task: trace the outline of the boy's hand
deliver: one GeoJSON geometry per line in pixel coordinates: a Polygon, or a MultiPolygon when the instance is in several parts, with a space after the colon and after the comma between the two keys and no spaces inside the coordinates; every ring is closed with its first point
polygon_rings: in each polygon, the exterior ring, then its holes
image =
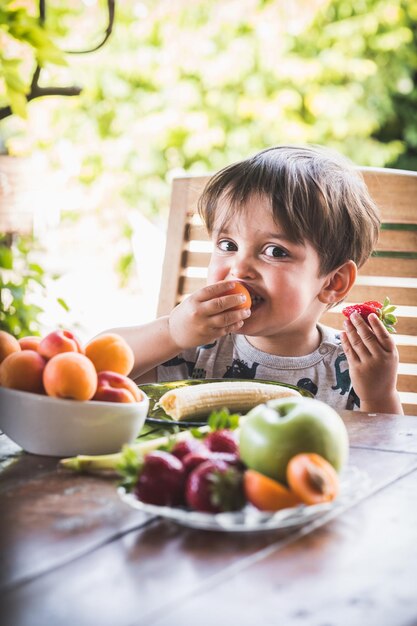
{"type": "Polygon", "coordinates": [[[344,323],[345,332],[341,332],[341,342],[349,364],[349,371],[352,385],[361,402],[361,410],[371,412],[403,413],[396,389],[398,362],[399,362],[398,351],[392,335],[388,332],[381,321],[375,313],[370,314],[366,323],[358,312],[354,312],[344,323]]]}
{"type": "Polygon", "coordinates": [[[221,282],[206,286],[191,295],[173,309],[169,317],[169,332],[174,343],[182,350],[209,343],[226,334],[239,331],[251,313],[250,309],[230,310],[230,308],[240,305],[245,301],[245,296],[241,294],[224,295],[225,291],[232,289],[235,285],[235,281],[221,281],[221,282]]]}

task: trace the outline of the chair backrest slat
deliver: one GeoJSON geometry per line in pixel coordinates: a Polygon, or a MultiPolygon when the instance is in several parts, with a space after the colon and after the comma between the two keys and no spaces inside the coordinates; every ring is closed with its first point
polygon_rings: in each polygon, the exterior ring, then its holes
{"type": "MultiPolygon", "coordinates": [[[[400,371],[398,384],[405,412],[417,415],[417,192],[417,173],[385,168],[358,168],[362,174],[372,196],[381,209],[382,226],[378,244],[372,256],[359,271],[358,280],[344,303],[325,313],[320,321],[335,328],[341,328],[343,317],[341,310],[347,303],[358,302],[370,299],[383,300],[387,294],[398,307],[397,342],[400,355],[400,371]]],[[[197,214],[197,202],[210,176],[189,176],[174,179],[173,183],[164,262],[158,311],[159,316],[167,313],[188,295],[205,284],[211,246],[205,228],[197,214]]]]}

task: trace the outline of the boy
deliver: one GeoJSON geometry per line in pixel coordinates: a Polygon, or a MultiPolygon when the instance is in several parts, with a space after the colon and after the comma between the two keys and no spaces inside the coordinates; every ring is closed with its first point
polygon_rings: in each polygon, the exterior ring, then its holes
{"type": "Polygon", "coordinates": [[[207,286],[192,294],[168,315],[140,327],[117,329],[127,340],[135,352],[135,365],[131,375],[138,382],[175,380],[187,378],[255,378],[273,380],[305,387],[337,410],[359,406],[365,412],[403,413],[396,387],[398,354],[394,341],[375,314],[369,316],[369,327],[357,313],[347,320],[341,333],[317,323],[323,312],[344,299],[355,282],[357,271],[370,255],[376,243],[380,224],[378,212],[361,177],[347,160],[334,153],[318,147],[277,146],[225,168],[211,179],[201,197],[199,207],[214,246],[208,272],[207,286]],[[240,295],[223,295],[238,281],[242,282],[252,296],[252,308],[232,310],[245,299],[240,295]]]}

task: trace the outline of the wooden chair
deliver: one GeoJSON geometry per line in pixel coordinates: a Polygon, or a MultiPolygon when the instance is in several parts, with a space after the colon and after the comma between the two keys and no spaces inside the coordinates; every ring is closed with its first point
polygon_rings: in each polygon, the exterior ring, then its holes
{"type": "MultiPolygon", "coordinates": [[[[383,301],[387,294],[398,307],[398,319],[396,339],[400,356],[400,362],[398,386],[405,412],[417,416],[417,172],[379,168],[359,168],[373,197],[380,207],[382,214],[382,228],[377,247],[373,255],[361,269],[357,281],[345,303],[326,313],[320,321],[335,328],[341,328],[343,319],[341,309],[347,304],[371,299],[383,301]]],[[[211,247],[205,228],[197,214],[197,201],[210,176],[188,176],[174,179],[173,183],[165,253],[158,310],[158,315],[165,315],[186,296],[205,284],[207,269],[211,247]]]]}

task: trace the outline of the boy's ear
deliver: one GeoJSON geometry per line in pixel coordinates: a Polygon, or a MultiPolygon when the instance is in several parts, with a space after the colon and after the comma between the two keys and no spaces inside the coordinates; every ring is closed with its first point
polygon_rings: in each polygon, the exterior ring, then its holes
{"type": "Polygon", "coordinates": [[[357,267],[353,260],[349,260],[328,275],[318,296],[320,302],[329,305],[337,303],[345,298],[355,282],[357,274],[357,267]]]}

